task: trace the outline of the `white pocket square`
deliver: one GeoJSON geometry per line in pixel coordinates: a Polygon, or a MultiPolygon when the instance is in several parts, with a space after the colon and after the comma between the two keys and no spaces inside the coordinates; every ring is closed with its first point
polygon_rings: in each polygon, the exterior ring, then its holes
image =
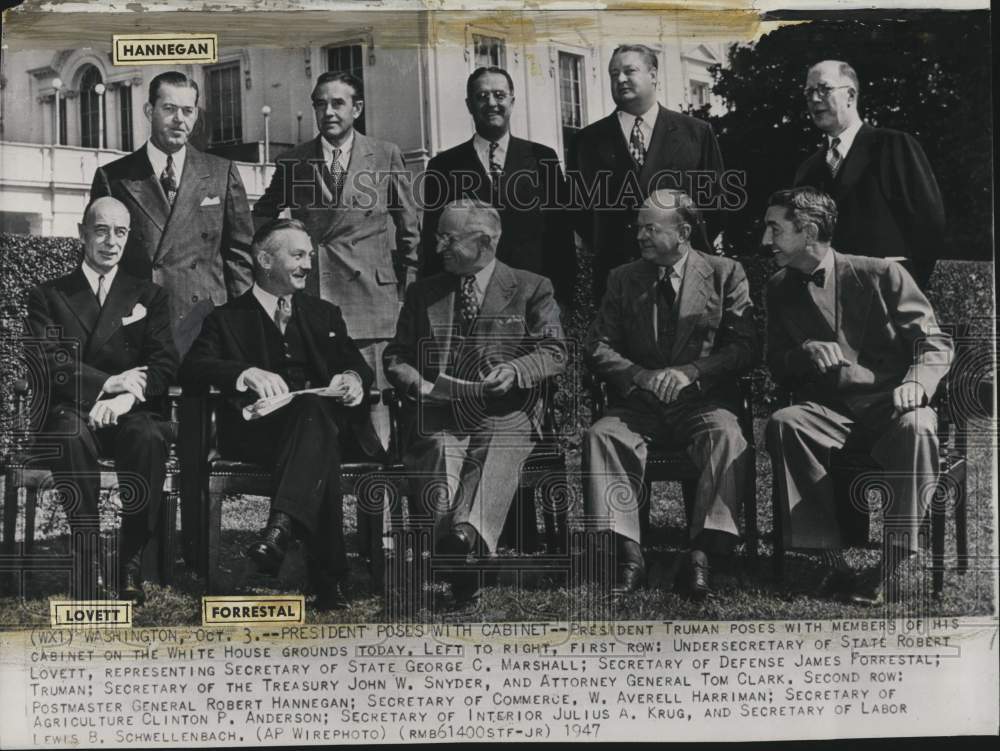
{"type": "Polygon", "coordinates": [[[329,331],[328,337],[331,338],[336,337],[336,333],[331,331],[330,333],[329,331]]]}
{"type": "Polygon", "coordinates": [[[213,196],[211,197],[206,197],[201,201],[200,206],[202,207],[216,205],[220,205],[220,198],[217,196],[213,196]]]}
{"type": "Polygon", "coordinates": [[[130,314],[122,318],[122,325],[126,326],[136,322],[144,318],[147,313],[147,309],[140,303],[136,303],[130,314]]]}

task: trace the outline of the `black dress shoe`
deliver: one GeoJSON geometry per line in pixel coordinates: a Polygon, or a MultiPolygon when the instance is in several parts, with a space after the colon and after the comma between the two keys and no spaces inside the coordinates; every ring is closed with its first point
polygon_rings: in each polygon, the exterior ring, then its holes
{"type": "Polygon", "coordinates": [[[462,524],[455,527],[439,542],[437,547],[438,551],[441,555],[446,555],[465,556],[474,551],[477,536],[475,530],[470,525],[462,524]]]}
{"type": "Polygon", "coordinates": [[[257,540],[247,548],[246,556],[255,562],[261,574],[277,575],[285,556],[286,551],[292,539],[291,519],[288,515],[281,512],[274,512],[257,540]]]}
{"type": "Polygon", "coordinates": [[[710,568],[708,558],[703,551],[692,551],[690,555],[687,592],[691,599],[701,602],[707,598],[710,592],[710,568]]]}
{"type": "Polygon", "coordinates": [[[814,592],[814,596],[818,598],[830,598],[840,600],[846,600],[854,588],[855,578],[851,571],[840,569],[830,569],[824,576],[814,592]]]}
{"type": "Polygon", "coordinates": [[[144,605],[146,598],[146,594],[144,590],[140,567],[130,563],[123,568],[121,580],[121,586],[119,590],[119,599],[132,601],[138,606],[144,605]]]}
{"type": "Polygon", "coordinates": [[[647,573],[643,562],[628,562],[619,567],[615,592],[617,594],[625,594],[633,592],[639,589],[645,585],[647,573]]]}
{"type": "Polygon", "coordinates": [[[330,578],[317,593],[314,608],[320,611],[337,610],[346,608],[349,603],[343,591],[341,583],[338,579],[330,578]]]}
{"type": "Polygon", "coordinates": [[[853,585],[850,589],[848,596],[850,602],[871,607],[883,606],[887,600],[886,581],[881,566],[875,566],[853,578],[853,585]]]}

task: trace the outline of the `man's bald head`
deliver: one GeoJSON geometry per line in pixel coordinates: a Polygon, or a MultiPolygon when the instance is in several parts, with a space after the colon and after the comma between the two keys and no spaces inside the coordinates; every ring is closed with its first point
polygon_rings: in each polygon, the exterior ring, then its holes
{"type": "Polygon", "coordinates": [[[484,201],[465,199],[448,203],[443,210],[438,223],[437,236],[437,250],[441,254],[445,269],[450,273],[462,275],[473,274],[485,267],[493,260],[501,234],[501,221],[498,211],[484,201]]]}
{"type": "Polygon", "coordinates": [[[82,221],[79,225],[79,235],[84,247],[84,262],[99,274],[107,274],[118,264],[124,250],[130,227],[130,215],[124,204],[112,197],[101,197],[92,202],[85,211],[82,221]]]}

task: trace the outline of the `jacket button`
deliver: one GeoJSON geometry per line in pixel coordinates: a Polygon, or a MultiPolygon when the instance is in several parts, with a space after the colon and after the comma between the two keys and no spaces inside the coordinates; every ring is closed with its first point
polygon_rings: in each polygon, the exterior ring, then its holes
{"type": "Polygon", "coordinates": [[[208,235],[208,233],[206,232],[202,232],[201,235],[202,239],[207,239],[208,235]]]}
{"type": "Polygon", "coordinates": [[[197,302],[199,298],[197,294],[193,295],[192,296],[192,302],[197,302]]]}
{"type": "Polygon", "coordinates": [[[360,269],[358,269],[354,271],[353,277],[356,279],[360,277],[362,273],[360,269]]]}
{"type": "Polygon", "coordinates": [[[162,262],[157,262],[155,263],[154,264],[154,268],[158,270],[163,268],[163,266],[162,262]]]}
{"type": "Polygon", "coordinates": [[[197,261],[192,261],[189,268],[194,269],[197,267],[197,261]]]}

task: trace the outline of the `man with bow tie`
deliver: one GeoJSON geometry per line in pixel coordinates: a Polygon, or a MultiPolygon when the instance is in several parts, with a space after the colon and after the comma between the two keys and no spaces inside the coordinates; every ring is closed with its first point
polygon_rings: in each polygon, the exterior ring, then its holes
{"type": "Polygon", "coordinates": [[[937,420],[928,403],[948,370],[953,352],[950,337],[939,330],[932,308],[908,272],[893,260],[841,254],[832,245],[838,214],[833,198],[813,188],[801,187],[772,194],[766,214],[763,244],[770,249],[780,269],[768,282],[766,293],[768,324],[767,362],[777,382],[793,390],[796,404],[776,411],[767,424],[766,439],[782,504],[784,547],[820,552],[830,569],[820,590],[862,604],[881,603],[899,564],[918,550],[918,533],[938,472],[937,420]],[[844,543],[838,506],[850,500],[834,497],[828,466],[831,452],[856,439],[871,447],[872,457],[882,466],[889,500],[885,509],[882,564],[857,577],[850,572],[841,553],[844,543]]]}
{"type": "Polygon", "coordinates": [[[839,209],[833,244],[840,252],[884,258],[907,258],[911,272],[921,289],[926,289],[936,261],[945,250],[945,224],[944,203],[931,166],[919,142],[909,134],[886,128],[876,128],[862,121],[859,113],[860,87],[858,75],[848,63],[827,59],[809,69],[804,90],[809,113],[815,125],[824,134],[823,145],[798,167],[793,186],[814,186],[832,197],[839,209]]]}
{"type": "Polygon", "coordinates": [[[172,335],[169,303],[165,291],[154,283],[131,275],[119,265],[130,233],[129,210],[115,198],[103,197],[89,204],[79,228],[83,249],[82,266],[70,274],[31,289],[28,296],[28,330],[44,351],[48,409],[35,444],[36,452],[52,455],[40,462],[52,470],[55,486],[64,501],[74,539],[74,595],[84,599],[107,596],[98,514],[100,479],[98,456],[113,456],[124,503],[118,549],[118,597],[142,603],[145,599],[141,570],[142,550],[157,530],[171,429],[161,416],[161,399],[177,372],[178,358],[172,335]]]}
{"type": "MultiPolygon", "coordinates": [[[[394,338],[383,355],[389,380],[403,396],[407,406],[404,461],[418,487],[416,495],[424,513],[435,518],[435,547],[439,554],[463,556],[481,547],[494,551],[519,481],[521,466],[541,436],[542,383],[565,369],[567,352],[551,281],[536,274],[513,268],[494,258],[502,232],[499,212],[482,201],[468,199],[447,204],[438,223],[437,246],[445,271],[415,282],[408,290],[394,338]],[[464,395],[449,396],[440,386],[450,378],[473,384],[464,395]]],[[[459,601],[475,593],[466,579],[459,579],[452,590],[459,601]]]]}
{"type": "Polygon", "coordinates": [[[590,330],[586,346],[587,366],[600,378],[608,382],[610,407],[587,432],[583,445],[585,509],[613,534],[618,564],[616,587],[625,593],[640,587],[646,578],[638,513],[649,441],[685,448],[701,473],[689,522],[690,546],[679,587],[696,600],[705,598],[710,592],[710,556],[729,556],[739,535],[738,520],[749,464],[753,460],[735,414],[741,401],[737,378],[754,367],[760,357],[748,284],[741,265],[730,259],[693,250],[690,237],[700,221],[692,200],[682,191],[658,190],[645,200],[637,216],[637,240],[643,259],[612,269],[602,304],[590,330]]]}
{"type": "Polygon", "coordinates": [[[367,409],[361,406],[374,376],[348,333],[339,307],[303,292],[312,262],[313,247],[304,225],[297,220],[279,219],[262,226],[253,237],[254,283],[249,291],[211,313],[180,368],[180,380],[186,387],[219,387],[225,399],[218,426],[220,450],[224,457],[271,466],[274,490],[268,524],[246,552],[264,574],[278,574],[291,540],[301,538],[308,542],[311,576],[321,610],[345,605],[341,582],[348,569],[344,542],[340,474],[341,452],[367,420],[367,409]],[[302,394],[294,397],[288,404],[260,418],[247,421],[243,409],[263,399],[328,385],[331,395],[302,394]]]}
{"type": "Polygon", "coordinates": [[[463,197],[475,197],[495,207],[501,216],[502,232],[496,258],[512,267],[534,272],[551,279],[561,310],[572,304],[577,271],[576,253],[570,217],[566,204],[567,186],[555,151],[547,146],[513,136],[509,129],[515,101],[513,80],[507,71],[498,67],[478,67],[466,80],[466,106],[473,120],[475,133],[471,139],[435,155],[430,161],[423,179],[425,208],[422,227],[422,245],[428,249],[422,260],[424,276],[441,271],[441,256],[433,252],[439,215],[447,203],[463,197]]]}

